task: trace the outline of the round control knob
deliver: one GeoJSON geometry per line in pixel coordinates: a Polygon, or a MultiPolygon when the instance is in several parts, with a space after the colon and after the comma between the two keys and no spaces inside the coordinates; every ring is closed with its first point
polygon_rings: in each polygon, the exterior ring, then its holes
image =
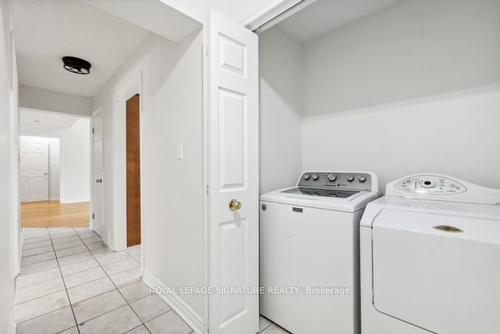
{"type": "Polygon", "coordinates": [[[303,179],[307,181],[310,179],[310,175],[308,174],[304,174],[303,179]]]}
{"type": "Polygon", "coordinates": [[[348,182],[353,182],[354,181],[354,177],[352,176],[348,176],[347,179],[348,182]]]}
{"type": "Polygon", "coordinates": [[[367,178],[366,180],[366,177],[360,177],[358,178],[359,182],[363,183],[366,182],[367,178]]]}
{"type": "Polygon", "coordinates": [[[424,180],[426,181],[422,182],[422,187],[427,188],[431,188],[435,186],[434,182],[433,182],[429,180],[424,180]]]}
{"type": "Polygon", "coordinates": [[[328,180],[331,182],[335,182],[337,180],[337,176],[333,174],[329,174],[328,176],[328,180]]]}
{"type": "Polygon", "coordinates": [[[319,176],[315,174],[313,174],[312,177],[313,180],[316,181],[319,179],[319,176]]]}

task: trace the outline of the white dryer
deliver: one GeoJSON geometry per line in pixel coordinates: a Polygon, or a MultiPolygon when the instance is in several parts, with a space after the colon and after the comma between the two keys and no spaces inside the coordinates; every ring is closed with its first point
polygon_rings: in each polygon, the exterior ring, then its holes
{"type": "Polygon", "coordinates": [[[433,174],[424,174],[405,177],[387,185],[386,196],[368,204],[361,222],[361,272],[362,334],[422,334],[427,333],[450,334],[485,334],[500,333],[500,191],[475,185],[455,178],[433,174]]]}
{"type": "Polygon", "coordinates": [[[362,172],[306,172],[299,178],[296,187],[275,191],[261,196],[260,235],[260,283],[265,293],[261,297],[261,314],[295,334],[350,334],[359,333],[359,222],[366,204],[370,201],[378,197],[378,181],[375,174],[362,172]]]}

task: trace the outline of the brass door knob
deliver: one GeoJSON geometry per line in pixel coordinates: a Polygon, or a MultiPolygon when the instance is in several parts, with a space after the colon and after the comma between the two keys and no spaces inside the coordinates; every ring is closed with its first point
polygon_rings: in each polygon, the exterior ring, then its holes
{"type": "Polygon", "coordinates": [[[229,209],[232,211],[237,211],[237,210],[241,209],[242,203],[236,200],[237,199],[232,199],[229,203],[229,209]]]}

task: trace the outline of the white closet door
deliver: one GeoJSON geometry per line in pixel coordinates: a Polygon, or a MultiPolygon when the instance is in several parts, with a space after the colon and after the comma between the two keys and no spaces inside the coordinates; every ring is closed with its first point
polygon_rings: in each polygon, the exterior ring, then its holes
{"type": "Polygon", "coordinates": [[[42,139],[28,138],[21,138],[21,145],[20,177],[21,181],[21,198],[22,202],[47,201],[49,198],[49,158],[48,143],[42,139]]]}
{"type": "MultiPolygon", "coordinates": [[[[234,23],[217,13],[212,12],[210,26],[209,62],[210,90],[210,215],[210,285],[216,288],[234,288],[257,289],[259,285],[258,263],[259,259],[258,248],[258,184],[259,157],[258,152],[258,36],[240,25],[234,23]],[[232,211],[229,205],[233,202],[232,211]]],[[[218,334],[252,334],[258,332],[259,310],[259,294],[232,291],[219,291],[209,297],[210,332],[218,334]]]]}

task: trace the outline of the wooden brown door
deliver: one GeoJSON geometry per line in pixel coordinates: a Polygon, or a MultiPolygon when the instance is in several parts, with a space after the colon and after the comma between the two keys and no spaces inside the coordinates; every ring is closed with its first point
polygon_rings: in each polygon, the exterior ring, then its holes
{"type": "Polygon", "coordinates": [[[140,95],[138,94],[128,100],[126,104],[126,123],[127,167],[127,248],[141,243],[141,219],[140,162],[140,95]]]}

